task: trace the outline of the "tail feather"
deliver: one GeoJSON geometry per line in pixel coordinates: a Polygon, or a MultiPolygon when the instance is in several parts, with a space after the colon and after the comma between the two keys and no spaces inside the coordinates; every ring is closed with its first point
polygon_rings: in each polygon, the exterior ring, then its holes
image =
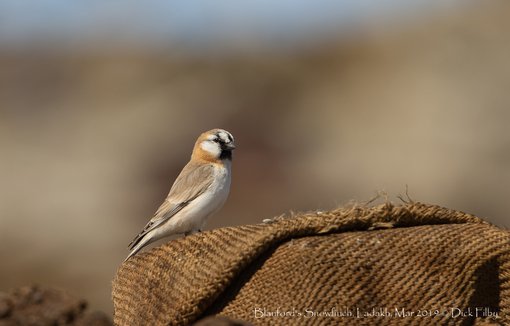
{"type": "Polygon", "coordinates": [[[129,243],[128,248],[130,250],[131,250],[142,240],[143,236],[143,232],[141,232],[129,243]]]}
{"type": "Polygon", "coordinates": [[[126,261],[131,257],[140,251],[142,248],[151,243],[155,240],[148,234],[142,235],[144,236],[139,235],[130,243],[129,248],[130,252],[124,261],[126,261]]]}

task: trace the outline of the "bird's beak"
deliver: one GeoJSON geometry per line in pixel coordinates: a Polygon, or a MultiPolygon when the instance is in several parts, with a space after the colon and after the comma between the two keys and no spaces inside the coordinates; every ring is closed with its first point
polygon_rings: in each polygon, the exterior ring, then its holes
{"type": "Polygon", "coordinates": [[[224,149],[229,150],[234,150],[236,147],[233,142],[229,142],[231,143],[224,144],[224,149]]]}

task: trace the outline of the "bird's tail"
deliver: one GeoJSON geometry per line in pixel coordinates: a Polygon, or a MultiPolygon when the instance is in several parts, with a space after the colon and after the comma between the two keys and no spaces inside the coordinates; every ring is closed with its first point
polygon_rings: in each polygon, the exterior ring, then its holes
{"type": "Polygon", "coordinates": [[[130,252],[124,261],[126,261],[131,257],[140,251],[142,248],[156,240],[151,235],[150,237],[150,233],[148,233],[141,237],[140,237],[134,241],[129,245],[129,248],[130,252]]]}

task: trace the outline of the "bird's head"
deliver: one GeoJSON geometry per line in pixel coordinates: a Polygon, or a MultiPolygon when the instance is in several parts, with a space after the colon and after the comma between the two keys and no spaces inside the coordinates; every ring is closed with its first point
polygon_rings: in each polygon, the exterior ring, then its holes
{"type": "Polygon", "coordinates": [[[195,147],[193,153],[194,156],[198,156],[203,159],[213,161],[232,160],[232,152],[235,148],[234,139],[231,133],[225,130],[221,129],[212,129],[200,135],[196,142],[195,147]]]}

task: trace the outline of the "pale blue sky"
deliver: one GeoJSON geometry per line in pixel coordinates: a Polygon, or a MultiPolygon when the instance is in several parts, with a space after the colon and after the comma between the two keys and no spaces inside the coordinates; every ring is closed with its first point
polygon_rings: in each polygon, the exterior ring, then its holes
{"type": "Polygon", "coordinates": [[[252,39],[274,44],[287,43],[316,38],[333,33],[338,34],[347,33],[354,28],[374,19],[396,20],[425,15],[431,11],[451,9],[466,1],[458,0],[319,0],[312,1],[298,0],[261,0],[255,1],[209,0],[175,1],[151,0],[140,1],[130,0],[119,1],[97,0],[41,0],[37,1],[15,0],[1,0],[0,5],[0,46],[21,46],[51,42],[64,42],[74,44],[85,43],[90,40],[108,41],[122,43],[144,43],[155,46],[178,44],[191,46],[212,44],[216,42],[237,42],[248,36],[252,39]]]}

